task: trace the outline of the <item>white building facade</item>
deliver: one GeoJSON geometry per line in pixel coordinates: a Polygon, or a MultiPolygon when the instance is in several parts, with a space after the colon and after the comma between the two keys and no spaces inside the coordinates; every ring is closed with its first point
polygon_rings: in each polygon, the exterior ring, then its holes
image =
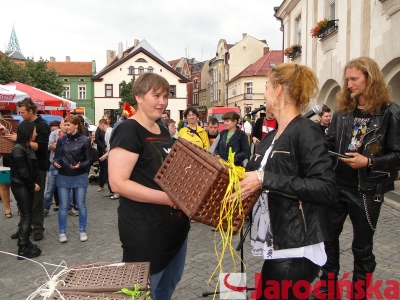
{"type": "Polygon", "coordinates": [[[182,75],[173,69],[163,57],[148,44],[145,39],[134,47],[123,52],[101,71],[93,77],[94,85],[95,119],[97,123],[105,113],[112,110],[116,111],[119,107],[120,98],[120,85],[122,81],[129,83],[133,76],[137,77],[146,72],[156,73],[164,77],[170,85],[170,94],[167,110],[173,120],[179,120],[182,113],[187,107],[187,91],[186,84],[188,80],[182,75]]]}
{"type": "Polygon", "coordinates": [[[342,84],[342,75],[345,64],[350,60],[362,56],[367,56],[372,58],[377,62],[384,74],[386,81],[392,88],[392,98],[398,105],[400,102],[400,0],[284,0],[280,7],[275,8],[275,16],[281,21],[284,38],[284,49],[296,44],[301,44],[301,51],[290,57],[285,57],[285,62],[292,62],[309,66],[318,76],[320,88],[319,98],[311,101],[310,106],[324,103],[333,109],[335,108],[335,96],[342,84]],[[311,30],[324,18],[331,20],[327,27],[328,29],[318,37],[312,37],[311,30]]]}

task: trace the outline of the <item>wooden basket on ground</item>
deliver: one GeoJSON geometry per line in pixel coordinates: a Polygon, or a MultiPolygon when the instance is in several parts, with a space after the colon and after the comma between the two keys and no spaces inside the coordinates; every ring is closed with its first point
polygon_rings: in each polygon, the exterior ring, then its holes
{"type": "Polygon", "coordinates": [[[140,284],[140,291],[150,291],[150,262],[133,262],[131,263],[88,264],[76,266],[61,278],[64,282],[58,283],[57,288],[58,291],[76,294],[83,293],[106,293],[110,294],[118,291],[125,287],[133,291],[135,284],[140,284]]]}
{"type": "MultiPolygon", "coordinates": [[[[164,161],[154,179],[163,191],[167,193],[184,213],[191,219],[216,228],[219,223],[220,217],[220,206],[229,183],[229,177],[228,168],[220,163],[218,156],[199,147],[180,137],[174,144],[170,152],[164,161]]],[[[234,211],[231,225],[234,232],[239,231],[246,215],[249,214],[259,196],[257,192],[242,200],[244,215],[239,215],[238,208],[234,211]]],[[[228,225],[227,221],[224,220],[222,226],[226,230],[228,225]]]]}
{"type": "Polygon", "coordinates": [[[6,128],[6,132],[4,133],[0,133],[0,154],[10,154],[15,144],[16,143],[5,138],[4,134],[13,133],[17,133],[17,129],[19,124],[19,121],[11,118],[4,118],[0,117],[0,124],[4,126],[6,128]]]}

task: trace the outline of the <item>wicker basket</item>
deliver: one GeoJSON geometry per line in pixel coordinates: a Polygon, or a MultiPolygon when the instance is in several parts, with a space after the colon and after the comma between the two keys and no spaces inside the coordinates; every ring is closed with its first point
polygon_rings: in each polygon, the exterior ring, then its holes
{"type": "Polygon", "coordinates": [[[141,291],[150,291],[150,270],[149,272],[150,262],[142,262],[138,263],[134,262],[132,263],[104,264],[89,264],[76,266],[68,273],[61,278],[64,282],[64,284],[60,282],[57,286],[57,290],[61,292],[76,293],[115,293],[123,288],[134,289],[135,284],[139,284],[141,291]]]}
{"type": "MultiPolygon", "coordinates": [[[[220,205],[229,183],[229,176],[228,169],[220,163],[218,156],[199,147],[194,145],[180,137],[175,143],[166,159],[153,180],[168,194],[184,213],[191,219],[213,227],[217,227],[220,216],[220,205]]],[[[255,193],[242,200],[243,205],[244,215],[239,215],[238,209],[233,213],[232,224],[233,231],[237,232],[240,228],[244,220],[245,215],[249,214],[259,196],[260,195],[255,193]]],[[[227,230],[227,222],[223,222],[223,228],[227,230]]]]}
{"type": "MultiPolygon", "coordinates": [[[[16,143],[5,138],[4,134],[0,134],[0,154],[10,154],[15,144],[16,143]]],[[[0,124],[6,127],[7,131],[6,133],[16,133],[19,123],[19,121],[17,120],[5,118],[0,117],[0,124]]]]}

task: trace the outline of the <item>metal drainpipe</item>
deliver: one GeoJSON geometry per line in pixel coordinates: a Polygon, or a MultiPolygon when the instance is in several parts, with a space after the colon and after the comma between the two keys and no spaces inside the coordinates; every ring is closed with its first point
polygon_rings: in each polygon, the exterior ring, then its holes
{"type": "Polygon", "coordinates": [[[282,63],[284,60],[284,32],[283,19],[277,16],[276,14],[280,7],[274,7],[274,12],[275,10],[274,17],[281,22],[282,39],[282,63]]]}

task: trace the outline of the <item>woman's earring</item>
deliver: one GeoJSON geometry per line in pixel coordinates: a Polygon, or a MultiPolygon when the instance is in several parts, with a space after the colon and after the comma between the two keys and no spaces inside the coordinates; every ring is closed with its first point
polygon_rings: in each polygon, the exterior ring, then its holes
{"type": "MultiPolygon", "coordinates": [[[[284,101],[282,105],[282,106],[278,108],[274,106],[274,100],[276,100],[276,96],[272,101],[272,103],[271,104],[274,109],[279,110],[283,108],[284,106],[284,101]]],[[[282,100],[282,97],[279,97],[280,100],[282,100]]]]}

